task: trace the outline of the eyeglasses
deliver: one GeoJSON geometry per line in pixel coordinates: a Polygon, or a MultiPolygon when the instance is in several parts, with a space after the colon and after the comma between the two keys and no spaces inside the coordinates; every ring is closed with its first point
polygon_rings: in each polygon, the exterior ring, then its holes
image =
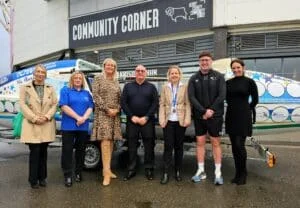
{"type": "Polygon", "coordinates": [[[200,59],[200,62],[206,62],[210,61],[210,59],[200,59]]]}
{"type": "Polygon", "coordinates": [[[143,70],[135,70],[135,72],[140,73],[145,73],[147,71],[143,70]]]}

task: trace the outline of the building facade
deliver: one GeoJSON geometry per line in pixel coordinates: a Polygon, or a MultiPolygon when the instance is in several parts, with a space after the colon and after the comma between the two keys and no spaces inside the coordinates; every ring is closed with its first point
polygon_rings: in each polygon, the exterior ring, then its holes
{"type": "Polygon", "coordinates": [[[244,59],[250,76],[256,80],[260,95],[260,104],[257,108],[257,116],[259,121],[292,122],[300,123],[300,12],[300,2],[296,0],[237,0],[128,0],[121,1],[115,0],[43,0],[37,1],[30,0],[26,1],[14,1],[15,13],[13,24],[14,65],[16,70],[38,63],[56,60],[80,58],[100,65],[106,57],[113,57],[118,62],[119,77],[132,75],[136,64],[142,64],[147,67],[150,76],[165,76],[168,66],[177,63],[185,73],[198,70],[198,56],[201,51],[211,51],[216,59],[237,57],[244,59]]]}
{"type": "Polygon", "coordinates": [[[245,59],[248,68],[294,79],[300,80],[300,34],[300,2],[296,0],[286,0],[283,7],[283,2],[279,0],[176,0],[126,0],[122,1],[112,0],[91,0],[81,1],[77,0],[61,1],[54,0],[29,2],[15,1],[14,31],[13,35],[14,49],[14,64],[18,69],[42,61],[72,58],[81,58],[96,63],[100,63],[107,57],[112,57],[117,60],[120,70],[132,70],[136,64],[141,63],[151,68],[163,69],[172,64],[179,64],[183,66],[196,66],[198,53],[204,50],[212,51],[216,59],[228,57],[239,57],[245,59]]]}

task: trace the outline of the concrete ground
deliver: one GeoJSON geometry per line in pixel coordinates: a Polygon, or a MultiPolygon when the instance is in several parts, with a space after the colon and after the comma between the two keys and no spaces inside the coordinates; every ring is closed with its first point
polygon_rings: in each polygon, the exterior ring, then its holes
{"type": "MultiPolygon", "coordinates": [[[[184,159],[183,175],[184,179],[182,182],[177,182],[172,178],[166,186],[159,183],[161,174],[162,160],[162,143],[158,143],[156,147],[156,164],[155,177],[154,181],[148,181],[144,176],[143,165],[140,166],[137,176],[131,180],[126,182],[121,180],[126,171],[119,166],[118,161],[119,154],[114,154],[113,169],[120,178],[112,180],[111,186],[106,187],[102,186],[101,170],[86,171],[83,173],[84,181],[80,183],[76,183],[70,188],[64,187],[62,172],[60,168],[60,147],[49,148],[48,159],[48,187],[35,190],[31,189],[27,181],[28,175],[28,149],[25,145],[16,143],[10,144],[0,142],[0,207],[92,207],[115,208],[124,207],[135,208],[186,207],[224,208],[239,207],[281,207],[295,208],[300,207],[300,148],[299,141],[300,129],[268,130],[260,132],[255,132],[255,137],[276,154],[277,162],[273,168],[268,168],[266,164],[252,147],[247,147],[248,153],[248,170],[249,174],[247,184],[242,187],[229,183],[234,174],[233,160],[231,156],[231,147],[227,138],[223,138],[223,158],[222,171],[225,182],[223,186],[213,186],[213,176],[214,166],[210,151],[208,151],[205,167],[208,177],[204,182],[197,184],[192,183],[190,179],[196,169],[195,149],[193,144],[187,144],[184,159]]],[[[212,149],[208,143],[207,150],[212,149]]]]}

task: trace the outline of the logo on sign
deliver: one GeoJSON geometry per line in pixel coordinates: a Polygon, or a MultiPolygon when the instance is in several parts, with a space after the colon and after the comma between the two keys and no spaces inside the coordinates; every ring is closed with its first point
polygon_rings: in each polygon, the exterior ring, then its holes
{"type": "Polygon", "coordinates": [[[177,22],[177,19],[191,20],[195,19],[196,16],[197,20],[199,18],[204,18],[205,16],[205,7],[204,9],[205,0],[201,0],[199,1],[204,3],[199,5],[197,1],[191,2],[189,4],[190,9],[189,13],[187,12],[186,7],[177,7],[179,8],[173,7],[167,7],[165,11],[166,15],[170,17],[172,21],[177,22]]]}

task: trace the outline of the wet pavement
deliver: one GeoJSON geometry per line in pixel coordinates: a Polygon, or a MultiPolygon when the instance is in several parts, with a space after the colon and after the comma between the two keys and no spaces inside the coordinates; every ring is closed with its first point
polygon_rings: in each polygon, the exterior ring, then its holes
{"type": "MultiPolygon", "coordinates": [[[[253,149],[248,146],[248,170],[249,174],[247,184],[241,187],[229,183],[234,173],[233,162],[229,145],[223,145],[224,155],[222,170],[225,182],[223,186],[213,186],[213,160],[209,156],[206,161],[206,170],[208,177],[203,183],[195,184],[189,180],[196,169],[196,161],[193,147],[185,152],[183,174],[184,180],[178,183],[172,178],[166,186],[159,183],[162,160],[162,146],[158,144],[156,150],[156,163],[155,178],[152,182],[145,179],[142,165],[140,167],[137,176],[128,182],[121,181],[126,170],[120,168],[118,161],[119,154],[114,154],[113,169],[120,178],[112,180],[111,186],[106,187],[102,186],[100,170],[87,171],[83,173],[84,180],[80,183],[74,183],[71,188],[64,187],[62,173],[60,167],[60,147],[53,147],[49,149],[48,158],[48,183],[47,188],[31,189],[27,181],[28,173],[28,148],[24,145],[16,143],[12,144],[0,143],[0,207],[97,207],[110,208],[127,207],[131,208],[190,207],[210,207],[214,208],[241,207],[300,207],[300,145],[269,145],[277,157],[277,165],[273,168],[268,168],[253,149]]],[[[209,150],[210,145],[206,145],[209,150]]]]}

